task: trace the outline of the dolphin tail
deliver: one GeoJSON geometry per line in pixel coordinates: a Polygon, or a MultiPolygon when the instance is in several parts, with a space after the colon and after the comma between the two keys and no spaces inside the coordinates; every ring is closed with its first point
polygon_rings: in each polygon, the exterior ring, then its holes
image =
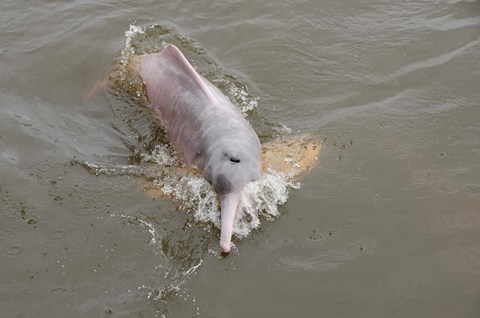
{"type": "Polygon", "coordinates": [[[229,253],[231,246],[231,239],[233,231],[233,226],[235,219],[236,211],[239,203],[240,195],[235,193],[229,193],[222,197],[221,198],[221,224],[220,247],[223,253],[229,253]]]}

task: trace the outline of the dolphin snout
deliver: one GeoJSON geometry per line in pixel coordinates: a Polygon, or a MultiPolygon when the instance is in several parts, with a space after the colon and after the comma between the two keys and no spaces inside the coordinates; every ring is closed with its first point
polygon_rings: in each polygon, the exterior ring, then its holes
{"type": "Polygon", "coordinates": [[[231,242],[230,240],[227,242],[220,242],[220,246],[221,252],[225,253],[229,253],[231,248],[231,242]]]}
{"type": "Polygon", "coordinates": [[[239,194],[234,193],[230,193],[221,197],[221,223],[220,246],[222,252],[227,253],[231,250],[231,239],[233,232],[233,226],[238,205],[239,201],[239,194]]]}

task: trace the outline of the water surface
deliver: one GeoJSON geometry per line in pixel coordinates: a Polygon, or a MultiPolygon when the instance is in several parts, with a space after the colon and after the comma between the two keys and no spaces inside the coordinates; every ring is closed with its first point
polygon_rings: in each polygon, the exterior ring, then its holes
{"type": "MultiPolygon", "coordinates": [[[[300,317],[478,317],[480,313],[480,112],[479,108],[480,8],[479,1],[227,1],[72,1],[4,1],[0,5],[0,200],[0,309],[3,317],[300,317]],[[238,250],[226,259],[218,256],[218,230],[199,221],[179,203],[147,197],[133,176],[118,174],[97,176],[76,161],[108,165],[139,164],[139,156],[163,141],[161,132],[140,102],[112,88],[87,100],[83,99],[93,85],[116,69],[131,25],[142,27],[161,25],[198,44],[203,51],[193,55],[212,62],[211,76],[226,75],[229,82],[244,84],[257,104],[252,120],[262,139],[273,138],[285,125],[294,134],[310,133],[325,141],[319,167],[308,174],[298,190],[290,189],[287,202],[277,208],[280,215],[269,220],[260,214],[261,225],[242,240],[235,240],[238,250]]],[[[208,63],[198,65],[209,73],[208,63]]]]}

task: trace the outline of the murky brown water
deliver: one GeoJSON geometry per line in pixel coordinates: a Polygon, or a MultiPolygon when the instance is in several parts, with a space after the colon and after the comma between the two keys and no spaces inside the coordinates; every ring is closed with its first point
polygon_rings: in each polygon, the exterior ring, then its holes
{"type": "Polygon", "coordinates": [[[215,1],[5,1],[0,4],[0,241],[0,317],[369,317],[480,317],[480,2],[472,1],[215,1]],[[275,134],[283,123],[295,134],[310,133],[326,140],[320,167],[309,173],[271,221],[261,217],[261,227],[237,242],[238,251],[226,258],[218,257],[218,230],[206,228],[178,203],[146,197],[135,178],[123,174],[95,175],[76,162],[86,161],[107,166],[138,163],[138,154],[150,150],[160,134],[145,109],[133,100],[111,90],[84,101],[87,91],[116,66],[132,23],[139,26],[163,25],[202,46],[204,54],[220,68],[214,75],[230,74],[249,87],[249,92],[260,99],[253,120],[263,139],[275,134]]]}

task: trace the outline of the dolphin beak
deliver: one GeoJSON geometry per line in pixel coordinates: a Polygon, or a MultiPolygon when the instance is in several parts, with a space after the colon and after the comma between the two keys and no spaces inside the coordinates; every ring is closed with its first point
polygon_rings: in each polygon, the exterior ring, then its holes
{"type": "Polygon", "coordinates": [[[220,247],[223,253],[229,253],[231,246],[231,239],[233,231],[233,226],[238,205],[240,196],[239,194],[232,193],[228,193],[220,198],[221,204],[221,224],[220,247]]]}

